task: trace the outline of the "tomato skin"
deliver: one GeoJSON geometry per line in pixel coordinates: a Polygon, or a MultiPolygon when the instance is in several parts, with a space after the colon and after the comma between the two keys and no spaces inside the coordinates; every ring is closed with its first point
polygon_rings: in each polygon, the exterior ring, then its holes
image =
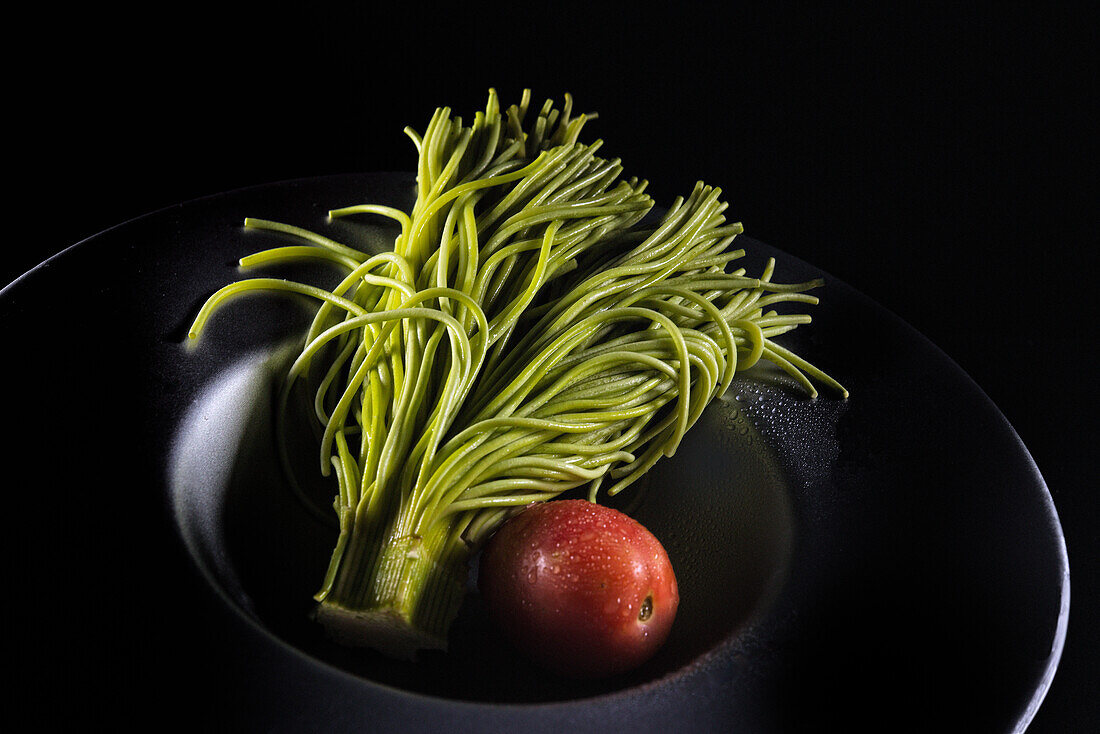
{"type": "Polygon", "coordinates": [[[651,657],[668,637],[679,603],[677,583],[668,555],[656,537],[634,519],[616,510],[584,500],[559,500],[530,506],[504,524],[489,541],[481,556],[478,585],[491,617],[512,645],[540,666],[564,676],[579,678],[606,677],[633,669],[651,657]]]}

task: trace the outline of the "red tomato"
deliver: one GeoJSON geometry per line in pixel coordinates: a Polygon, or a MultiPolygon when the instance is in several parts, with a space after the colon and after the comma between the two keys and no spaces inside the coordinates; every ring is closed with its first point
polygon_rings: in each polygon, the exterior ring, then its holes
{"type": "Polygon", "coordinates": [[[642,525],[622,512],[584,500],[559,500],[530,506],[504,524],[490,540],[481,557],[478,585],[493,620],[517,649],[548,670],[572,677],[595,678],[625,672],[648,660],[667,639],[680,601],[676,581],[668,556],[659,541],[642,525]]]}

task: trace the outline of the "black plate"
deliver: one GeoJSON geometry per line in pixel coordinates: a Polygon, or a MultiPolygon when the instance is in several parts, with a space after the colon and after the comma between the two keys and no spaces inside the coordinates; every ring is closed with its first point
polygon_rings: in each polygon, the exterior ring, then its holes
{"type": "MultiPolygon", "coordinates": [[[[631,676],[589,685],[553,680],[518,661],[484,623],[474,594],[454,628],[451,651],[410,666],[331,646],[307,619],[309,601],[331,545],[330,532],[291,501],[271,459],[269,399],[272,371],[309,310],[291,298],[245,297],[219,314],[197,351],[182,345],[197,306],[216,288],[239,277],[236,258],[273,243],[272,235],[243,231],[244,216],[284,220],[365,248],[385,248],[393,232],[365,221],[328,222],[327,209],[367,201],[409,204],[414,182],[408,174],[361,174],[282,182],[193,201],[128,222],[72,247],[0,291],[0,331],[12,437],[5,442],[8,465],[31,471],[8,492],[16,635],[26,641],[20,685],[54,694],[39,717],[108,724],[150,710],[155,717],[199,726],[220,723],[250,730],[408,730],[442,722],[448,731],[603,729],[789,731],[824,727],[980,731],[1023,729],[1043,698],[1061,654],[1068,612],[1069,578],[1064,538],[1049,493],[1029,454],[1000,412],[950,359],[899,319],[826,273],[762,243],[743,237],[752,264],[775,255],[778,280],[828,279],[812,323],[782,341],[842,381],[853,397],[807,399],[774,369],[753,368],[713,405],[677,456],[664,462],[623,502],[666,543],[679,576],[683,601],[673,636],[657,658],[631,676]]],[[[332,277],[322,269],[300,277],[332,277]]]]}

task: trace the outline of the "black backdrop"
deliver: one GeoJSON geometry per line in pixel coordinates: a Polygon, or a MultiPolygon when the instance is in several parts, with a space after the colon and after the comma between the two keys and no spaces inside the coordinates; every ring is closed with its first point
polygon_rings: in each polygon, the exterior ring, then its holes
{"type": "Polygon", "coordinates": [[[822,12],[788,7],[629,6],[601,12],[588,4],[511,5],[506,8],[396,9],[385,4],[320,3],[307,10],[199,5],[111,12],[99,7],[16,17],[10,31],[33,42],[9,62],[9,149],[17,195],[8,219],[24,227],[7,235],[0,282],[8,282],[40,260],[110,226],[180,201],[258,183],[340,172],[412,169],[416,152],[401,130],[408,124],[421,130],[438,104],[471,116],[494,86],[507,104],[530,86],[537,101],[570,92],[580,110],[600,113],[588,129],[665,203],[700,179],[719,186],[749,234],[821,267],[898,313],[948,353],[980,384],[1018,430],[1048,482],[1066,531],[1072,574],[1070,629],[1062,666],[1032,731],[1080,731],[1100,723],[1089,707],[1099,681],[1090,660],[1097,654],[1097,553],[1091,449],[1096,439],[1097,394],[1090,352],[1096,337],[1094,228],[1096,68],[1087,56],[1098,36],[1086,16],[1063,4],[1053,7],[853,7],[822,12]]]}

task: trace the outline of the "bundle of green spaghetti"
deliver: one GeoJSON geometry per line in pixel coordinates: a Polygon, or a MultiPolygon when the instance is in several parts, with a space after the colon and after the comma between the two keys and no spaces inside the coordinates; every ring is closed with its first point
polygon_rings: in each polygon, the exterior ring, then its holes
{"type": "Polygon", "coordinates": [[[288,290],[318,299],[320,306],[285,380],[281,412],[295,410],[293,395],[304,395],[317,426],[321,474],[335,477],[336,545],[317,595],[317,618],[337,639],[405,657],[425,648],[445,649],[448,630],[464,598],[468,561],[485,540],[516,509],[578,488],[592,500],[624,490],[662,457],[669,457],[712,399],[723,394],[736,374],[763,359],[778,365],[815,397],[814,380],[846,394],[836,381],[773,341],[810,317],[773,310],[781,302],[817,303],[807,291],[820,283],[773,283],[774,261],[753,277],[736,263],[746,253],[732,246],[742,227],[726,221],[719,189],[701,184],[656,216],[644,181],[624,177],[620,160],[599,157],[602,142],[580,143],[580,131],[591,115],[573,116],[571,98],[532,109],[529,94],[504,111],[492,89],[485,109],[467,126],[447,108],[438,108],[422,135],[406,130],[418,148],[417,195],[410,212],[370,203],[333,210],[331,217],[387,217],[401,226],[391,252],[369,255],[310,231],[272,221],[246,220],[248,226],[274,230],[301,242],[242,258],[245,268],[296,258],[324,258],[342,265],[348,274],[332,288],[258,277],[232,283],[210,297],[190,332],[195,339],[212,312],[227,298],[249,290],[288,290]]]}

